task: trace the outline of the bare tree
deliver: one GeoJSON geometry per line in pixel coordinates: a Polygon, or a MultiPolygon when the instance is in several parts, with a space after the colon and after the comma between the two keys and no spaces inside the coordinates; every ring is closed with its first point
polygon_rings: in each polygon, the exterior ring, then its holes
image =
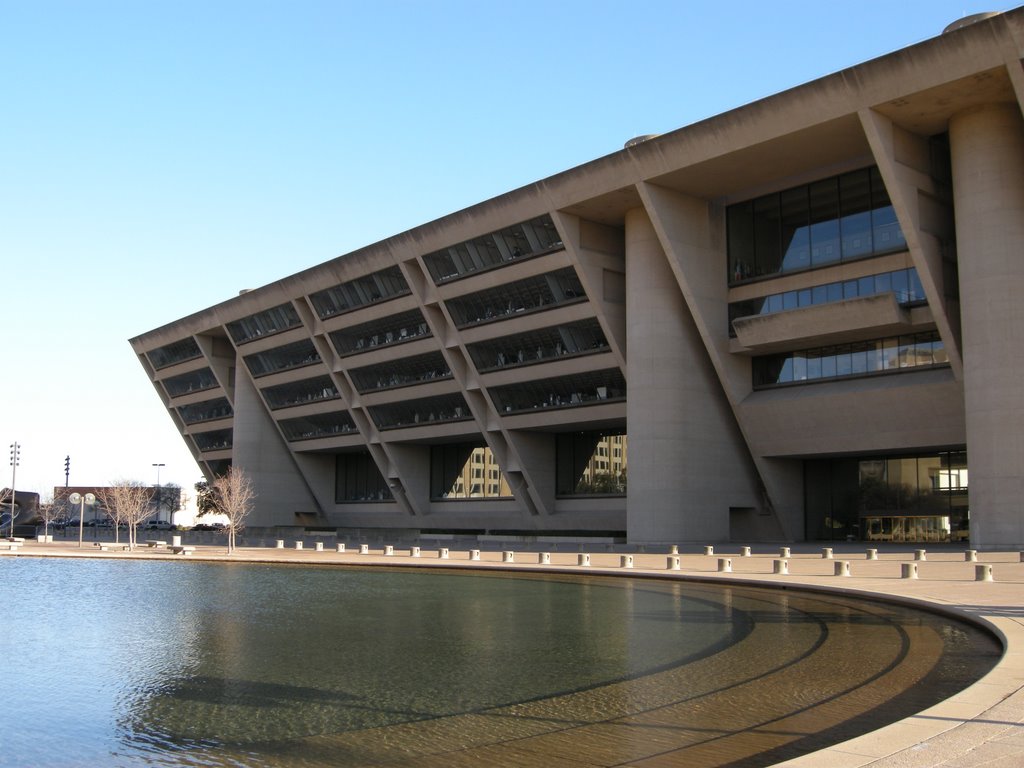
{"type": "Polygon", "coordinates": [[[216,478],[212,484],[213,493],[217,512],[227,517],[228,553],[234,552],[236,534],[244,528],[244,522],[252,508],[255,496],[250,479],[244,470],[231,466],[225,475],[216,478]]]}
{"type": "MultiPolygon", "coordinates": [[[[111,484],[102,494],[104,506],[108,509],[117,531],[122,523],[128,527],[129,548],[134,549],[137,543],[137,527],[152,514],[150,488],[137,481],[119,480],[111,484]]],[[[119,541],[119,535],[115,532],[115,542],[119,541]]]]}
{"type": "Polygon", "coordinates": [[[67,494],[62,490],[57,491],[55,490],[45,502],[39,506],[39,516],[44,526],[44,536],[49,535],[49,526],[59,519],[65,517],[67,513],[67,494]]]}

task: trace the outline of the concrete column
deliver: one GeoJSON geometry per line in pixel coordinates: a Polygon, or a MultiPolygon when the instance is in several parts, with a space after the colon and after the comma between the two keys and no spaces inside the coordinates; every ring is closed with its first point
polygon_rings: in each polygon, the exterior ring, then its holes
{"type": "Polygon", "coordinates": [[[316,514],[320,511],[316,500],[298,469],[286,444],[277,429],[258,393],[244,370],[244,363],[239,355],[236,370],[233,433],[233,465],[246,471],[250,478],[256,495],[252,512],[246,522],[247,526],[295,526],[296,512],[316,514]]]}
{"type": "Polygon", "coordinates": [[[626,273],[629,459],[628,528],[631,542],[722,540],[729,539],[729,506],[738,486],[745,486],[746,471],[736,465],[736,425],[706,351],[651,221],[643,209],[633,209],[626,214],[626,273]]]}
{"type": "Polygon", "coordinates": [[[969,472],[970,528],[971,542],[977,549],[1016,548],[1024,545],[1024,412],[1021,397],[1024,368],[1020,306],[1024,299],[1024,154],[1024,120],[1016,102],[980,106],[954,115],[949,124],[960,290],[966,426],[969,472]]]}

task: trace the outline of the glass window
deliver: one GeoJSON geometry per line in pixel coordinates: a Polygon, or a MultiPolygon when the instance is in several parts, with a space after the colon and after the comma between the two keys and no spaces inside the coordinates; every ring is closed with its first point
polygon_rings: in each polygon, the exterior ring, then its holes
{"type": "Polygon", "coordinates": [[[812,299],[812,305],[818,305],[828,303],[829,299],[828,294],[828,285],[819,285],[821,286],[816,286],[811,289],[812,299]]]}
{"type": "Polygon", "coordinates": [[[873,245],[875,253],[882,253],[906,248],[906,242],[877,167],[873,167],[870,172],[871,181],[873,245]]]}
{"type": "Polygon", "coordinates": [[[836,362],[836,376],[842,377],[851,375],[852,371],[852,354],[849,346],[842,346],[836,348],[835,358],[836,362]]]}
{"type": "Polygon", "coordinates": [[[817,267],[838,262],[841,256],[840,242],[838,184],[836,179],[832,178],[810,185],[811,255],[812,265],[817,267]]]}
{"type": "Polygon", "coordinates": [[[857,295],[862,297],[875,295],[875,275],[860,278],[857,282],[857,295]]]}
{"type": "Polygon", "coordinates": [[[884,293],[892,291],[892,273],[882,273],[874,276],[874,293],[884,293]]]}
{"type": "Polygon", "coordinates": [[[812,293],[811,289],[803,289],[798,292],[798,306],[803,307],[812,306],[812,293]]]}
{"type": "Polygon", "coordinates": [[[828,347],[821,350],[821,378],[833,378],[837,376],[837,361],[835,348],[828,347]]]}
{"type": "Polygon", "coordinates": [[[907,270],[908,288],[908,301],[913,302],[926,301],[925,293],[918,274],[915,267],[907,270]]]}
{"type": "Polygon", "coordinates": [[[732,260],[731,266],[730,280],[736,282],[753,277],[755,273],[754,268],[754,234],[753,201],[730,206],[727,210],[728,249],[732,260]]]}
{"type": "Polygon", "coordinates": [[[627,436],[624,432],[605,431],[601,432],[583,432],[558,434],[556,438],[556,491],[558,495],[625,495],[627,488],[627,436]],[[603,458],[610,455],[611,459],[603,458]]]}
{"type": "Polygon", "coordinates": [[[842,283],[843,297],[845,299],[850,299],[858,297],[858,280],[849,280],[842,283]]]}
{"type": "Polygon", "coordinates": [[[850,363],[850,373],[853,375],[863,374],[868,372],[868,346],[864,343],[851,344],[850,363]]]}
{"type": "Polygon", "coordinates": [[[760,276],[775,274],[782,270],[780,247],[781,239],[779,201],[778,196],[773,195],[757,199],[754,204],[754,230],[755,240],[756,274],[760,276]]]}
{"type": "Polygon", "coordinates": [[[795,291],[790,291],[782,294],[783,310],[797,309],[798,305],[798,293],[795,291]]]}
{"type": "Polygon", "coordinates": [[[842,244],[842,256],[844,260],[858,258],[872,254],[871,194],[869,173],[866,169],[841,176],[839,180],[840,190],[842,244]]]}
{"type": "Polygon", "coordinates": [[[808,194],[806,186],[781,192],[780,199],[783,258],[782,270],[787,272],[810,267],[810,242],[808,194]]]}
{"type": "Polygon", "coordinates": [[[822,362],[819,350],[813,350],[806,353],[807,380],[814,380],[820,379],[822,375],[822,362]]]}
{"type": "Polygon", "coordinates": [[[825,286],[827,299],[826,299],[827,303],[831,303],[841,301],[843,297],[843,288],[842,283],[831,283],[825,286]]]}

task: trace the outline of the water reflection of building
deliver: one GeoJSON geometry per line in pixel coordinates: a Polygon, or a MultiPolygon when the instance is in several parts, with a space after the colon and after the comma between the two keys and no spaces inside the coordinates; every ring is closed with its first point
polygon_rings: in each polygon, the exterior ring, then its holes
{"type": "Polygon", "coordinates": [[[252,472],[260,495],[251,524],[434,530],[626,533],[632,541],[825,539],[965,539],[980,547],[1024,545],[1019,499],[1024,452],[1019,384],[1024,378],[1017,304],[1024,287],[1024,129],[1020,64],[1024,9],[967,24],[925,42],[671,133],[634,142],[618,152],[260,288],[135,338],[131,343],[203,471],[210,477],[235,464],[252,472]],[[627,423],[632,468],[599,451],[625,449],[627,423]],[[971,504],[965,486],[970,456],[971,504]]]}

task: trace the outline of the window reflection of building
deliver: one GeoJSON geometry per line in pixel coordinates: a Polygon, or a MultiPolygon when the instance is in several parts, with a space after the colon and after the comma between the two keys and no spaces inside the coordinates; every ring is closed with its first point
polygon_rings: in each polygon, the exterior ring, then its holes
{"type": "Polygon", "coordinates": [[[557,493],[562,496],[581,495],[625,495],[627,488],[628,464],[627,436],[624,432],[612,431],[590,431],[584,432],[561,434],[557,436],[557,493]]]}
{"type": "Polygon", "coordinates": [[[966,451],[948,451],[928,455],[817,460],[805,462],[807,537],[828,540],[859,539],[869,541],[926,542],[967,540],[969,533],[968,473],[966,451]]]}
{"type": "Polygon", "coordinates": [[[490,448],[484,445],[469,443],[452,444],[431,446],[431,498],[437,500],[488,499],[513,498],[512,491],[490,448]]]}

